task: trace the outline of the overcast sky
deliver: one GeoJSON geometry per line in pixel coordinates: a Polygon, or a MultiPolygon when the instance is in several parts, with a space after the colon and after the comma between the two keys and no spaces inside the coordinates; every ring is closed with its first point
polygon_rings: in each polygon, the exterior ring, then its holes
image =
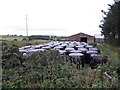
{"type": "Polygon", "coordinates": [[[101,10],[107,10],[108,6],[107,4],[112,4],[115,2],[112,0],[0,0],[0,35],[14,34],[21,35],[26,35],[26,18],[25,16],[27,13],[28,17],[28,34],[31,35],[50,35],[67,36],[82,32],[88,34],[92,35],[101,33],[100,32],[100,27],[99,29],[100,21],[101,19],[102,21],[102,15],[101,10]]]}

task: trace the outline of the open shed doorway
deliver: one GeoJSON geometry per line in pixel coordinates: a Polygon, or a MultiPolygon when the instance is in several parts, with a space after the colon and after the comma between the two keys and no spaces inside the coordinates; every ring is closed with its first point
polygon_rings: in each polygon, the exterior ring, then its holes
{"type": "Polygon", "coordinates": [[[80,37],[80,42],[86,42],[87,44],[87,37],[80,37]]]}

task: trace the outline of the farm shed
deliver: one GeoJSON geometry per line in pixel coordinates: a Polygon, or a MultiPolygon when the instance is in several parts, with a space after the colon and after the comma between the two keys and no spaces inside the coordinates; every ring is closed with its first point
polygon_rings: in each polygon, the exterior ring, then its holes
{"type": "Polygon", "coordinates": [[[104,41],[104,35],[100,34],[95,34],[94,36],[96,44],[97,43],[103,43],[104,41]]]}
{"type": "Polygon", "coordinates": [[[89,35],[84,33],[79,33],[68,37],[69,40],[72,41],[76,41],[85,42],[88,43],[86,42],[90,43],[94,41],[94,36],[89,35]]]}

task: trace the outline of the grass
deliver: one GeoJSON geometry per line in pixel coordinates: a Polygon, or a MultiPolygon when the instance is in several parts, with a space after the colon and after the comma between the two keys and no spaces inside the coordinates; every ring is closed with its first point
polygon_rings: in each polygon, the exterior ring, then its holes
{"type": "Polygon", "coordinates": [[[114,47],[110,45],[104,44],[102,45],[97,46],[97,48],[99,48],[101,52],[101,54],[109,56],[109,58],[118,58],[118,52],[117,48],[114,47]]]}
{"type": "Polygon", "coordinates": [[[118,52],[117,48],[110,45],[104,44],[102,45],[97,46],[100,50],[102,55],[104,55],[108,57],[108,60],[110,64],[111,62],[111,67],[117,68],[118,63],[119,65],[118,61],[119,63],[118,56],[118,52]]]}
{"type": "MultiPolygon", "coordinates": [[[[33,40],[23,41],[19,40],[21,41],[15,41],[11,40],[13,41],[2,41],[6,43],[7,43],[8,46],[11,46],[12,44],[16,44],[20,47],[28,45],[32,45],[37,44],[50,42],[50,40],[33,40]]],[[[0,47],[1,47],[1,46],[0,45],[0,47]]]]}
{"type": "Polygon", "coordinates": [[[9,37],[11,36],[8,36],[0,38],[0,40],[1,40],[14,41],[12,40],[17,39],[17,41],[23,41],[21,40],[25,37],[21,36],[22,37],[18,36],[13,36],[9,37]]]}
{"type": "MultiPolygon", "coordinates": [[[[1,37],[0,40],[6,41],[10,41],[10,42],[15,40],[13,39],[17,39],[17,41],[22,41],[24,37],[25,39],[25,36],[13,36],[9,37],[11,36],[7,36],[5,37],[1,37]]],[[[38,39],[40,40],[29,40],[28,42],[32,43],[36,43],[39,42],[37,43],[52,41],[50,40],[44,40],[38,39]]],[[[23,42],[24,42],[24,41],[23,40],[23,42]]]]}
{"type": "MultiPolygon", "coordinates": [[[[6,43],[8,43],[6,44],[10,47],[13,43],[18,45],[20,47],[27,45],[31,45],[43,43],[50,42],[52,40],[40,40],[42,39],[36,40],[31,40],[23,41],[24,36],[10,36],[12,37],[7,36],[5,37],[1,37],[0,39],[2,43],[2,41],[6,43]],[[17,39],[17,41],[14,41],[14,39],[17,39]]],[[[0,47],[1,49],[1,44],[0,47]]]]}

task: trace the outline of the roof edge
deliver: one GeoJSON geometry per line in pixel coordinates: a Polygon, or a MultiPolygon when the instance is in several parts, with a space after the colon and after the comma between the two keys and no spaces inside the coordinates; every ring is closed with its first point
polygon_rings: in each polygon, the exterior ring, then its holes
{"type": "Polygon", "coordinates": [[[91,37],[95,37],[93,36],[85,33],[79,32],[81,33],[78,33],[67,37],[71,37],[79,34],[84,34],[91,37]]]}

